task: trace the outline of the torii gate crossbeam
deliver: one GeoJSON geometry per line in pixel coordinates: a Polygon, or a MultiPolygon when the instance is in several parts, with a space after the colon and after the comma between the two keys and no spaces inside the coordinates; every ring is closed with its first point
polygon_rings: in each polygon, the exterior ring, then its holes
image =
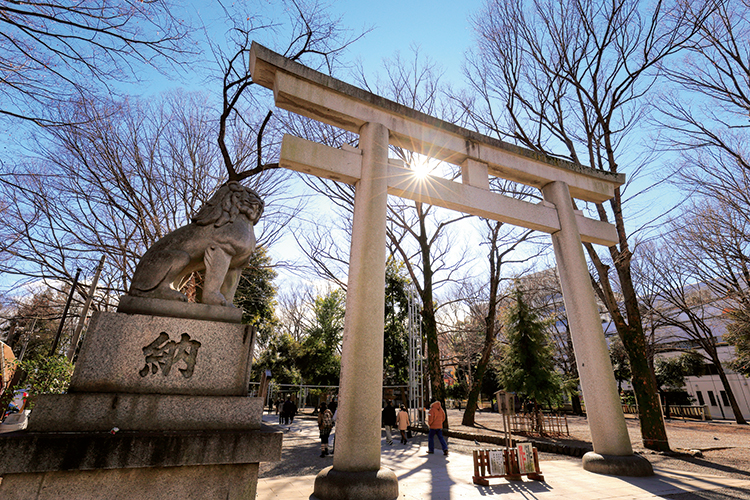
{"type": "Polygon", "coordinates": [[[364,91],[289,60],[253,42],[250,54],[250,70],[254,82],[273,90],[276,106],[360,134],[359,147],[338,150],[289,136],[284,137],[280,162],[282,166],[355,185],[355,201],[343,342],[336,452],[333,466],[323,470],[316,478],[314,496],[323,500],[351,498],[392,500],[398,497],[398,482],[392,471],[380,468],[380,412],[381,408],[385,261],[385,224],[388,193],[551,233],[594,449],[583,459],[584,469],[622,475],[646,475],[653,472],[648,461],[633,454],[581,242],[611,245],[618,241],[613,226],[587,218],[573,210],[572,198],[601,203],[613,197],[616,187],[624,183],[624,175],[603,172],[548,157],[467,130],[364,91]],[[419,182],[412,172],[388,159],[389,144],[462,166],[462,184],[430,175],[419,182]],[[545,201],[537,205],[489,192],[489,174],[539,188],[545,201]]]}

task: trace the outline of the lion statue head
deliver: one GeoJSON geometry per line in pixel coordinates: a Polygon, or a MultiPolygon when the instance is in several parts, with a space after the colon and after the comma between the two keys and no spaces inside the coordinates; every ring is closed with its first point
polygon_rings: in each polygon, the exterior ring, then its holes
{"type": "Polygon", "coordinates": [[[217,228],[234,221],[239,214],[244,214],[256,225],[264,210],[264,202],[254,190],[235,181],[230,181],[219,188],[214,194],[199,210],[192,218],[192,222],[200,226],[213,225],[217,228]]]}

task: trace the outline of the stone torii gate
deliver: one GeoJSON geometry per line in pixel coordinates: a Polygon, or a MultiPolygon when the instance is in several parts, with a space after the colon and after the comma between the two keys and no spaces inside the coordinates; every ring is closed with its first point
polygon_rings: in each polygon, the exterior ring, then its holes
{"type": "Polygon", "coordinates": [[[586,470],[623,475],[652,475],[650,462],[633,454],[581,242],[610,246],[619,242],[613,225],[591,219],[573,209],[572,198],[599,203],[612,198],[616,187],[624,183],[624,175],[599,171],[541,155],[454,125],[393,102],[312,70],[254,43],[250,52],[250,71],[254,82],[273,90],[276,106],[360,135],[359,148],[335,149],[288,135],[283,138],[280,166],[356,186],[341,367],[340,395],[333,466],[323,470],[316,478],[314,496],[320,499],[397,499],[399,485],[393,472],[380,466],[380,430],[382,387],[387,194],[394,195],[551,234],[586,406],[594,450],[582,459],[586,470]],[[434,176],[419,177],[387,154],[390,144],[462,167],[462,183],[434,176]],[[489,174],[539,188],[545,200],[537,205],[489,191],[489,174]]]}

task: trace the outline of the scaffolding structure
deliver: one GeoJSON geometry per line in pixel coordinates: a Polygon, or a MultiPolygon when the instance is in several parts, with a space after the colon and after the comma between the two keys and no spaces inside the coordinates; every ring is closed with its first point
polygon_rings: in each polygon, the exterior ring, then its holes
{"type": "Polygon", "coordinates": [[[421,314],[421,306],[419,297],[412,285],[408,290],[408,312],[409,356],[408,384],[409,415],[412,426],[421,426],[426,427],[423,375],[423,366],[424,358],[422,341],[421,314]]]}

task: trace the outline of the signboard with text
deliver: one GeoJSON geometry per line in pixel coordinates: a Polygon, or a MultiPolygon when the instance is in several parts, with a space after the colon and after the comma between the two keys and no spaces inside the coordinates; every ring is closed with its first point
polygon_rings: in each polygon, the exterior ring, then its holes
{"type": "Polygon", "coordinates": [[[533,453],[533,445],[530,443],[520,443],[518,446],[518,451],[517,455],[518,459],[519,472],[523,474],[526,473],[532,473],[536,472],[533,453]]]}
{"type": "Polygon", "coordinates": [[[504,454],[502,450],[492,450],[488,452],[489,462],[490,475],[496,475],[498,476],[506,474],[505,467],[504,454]]]}

